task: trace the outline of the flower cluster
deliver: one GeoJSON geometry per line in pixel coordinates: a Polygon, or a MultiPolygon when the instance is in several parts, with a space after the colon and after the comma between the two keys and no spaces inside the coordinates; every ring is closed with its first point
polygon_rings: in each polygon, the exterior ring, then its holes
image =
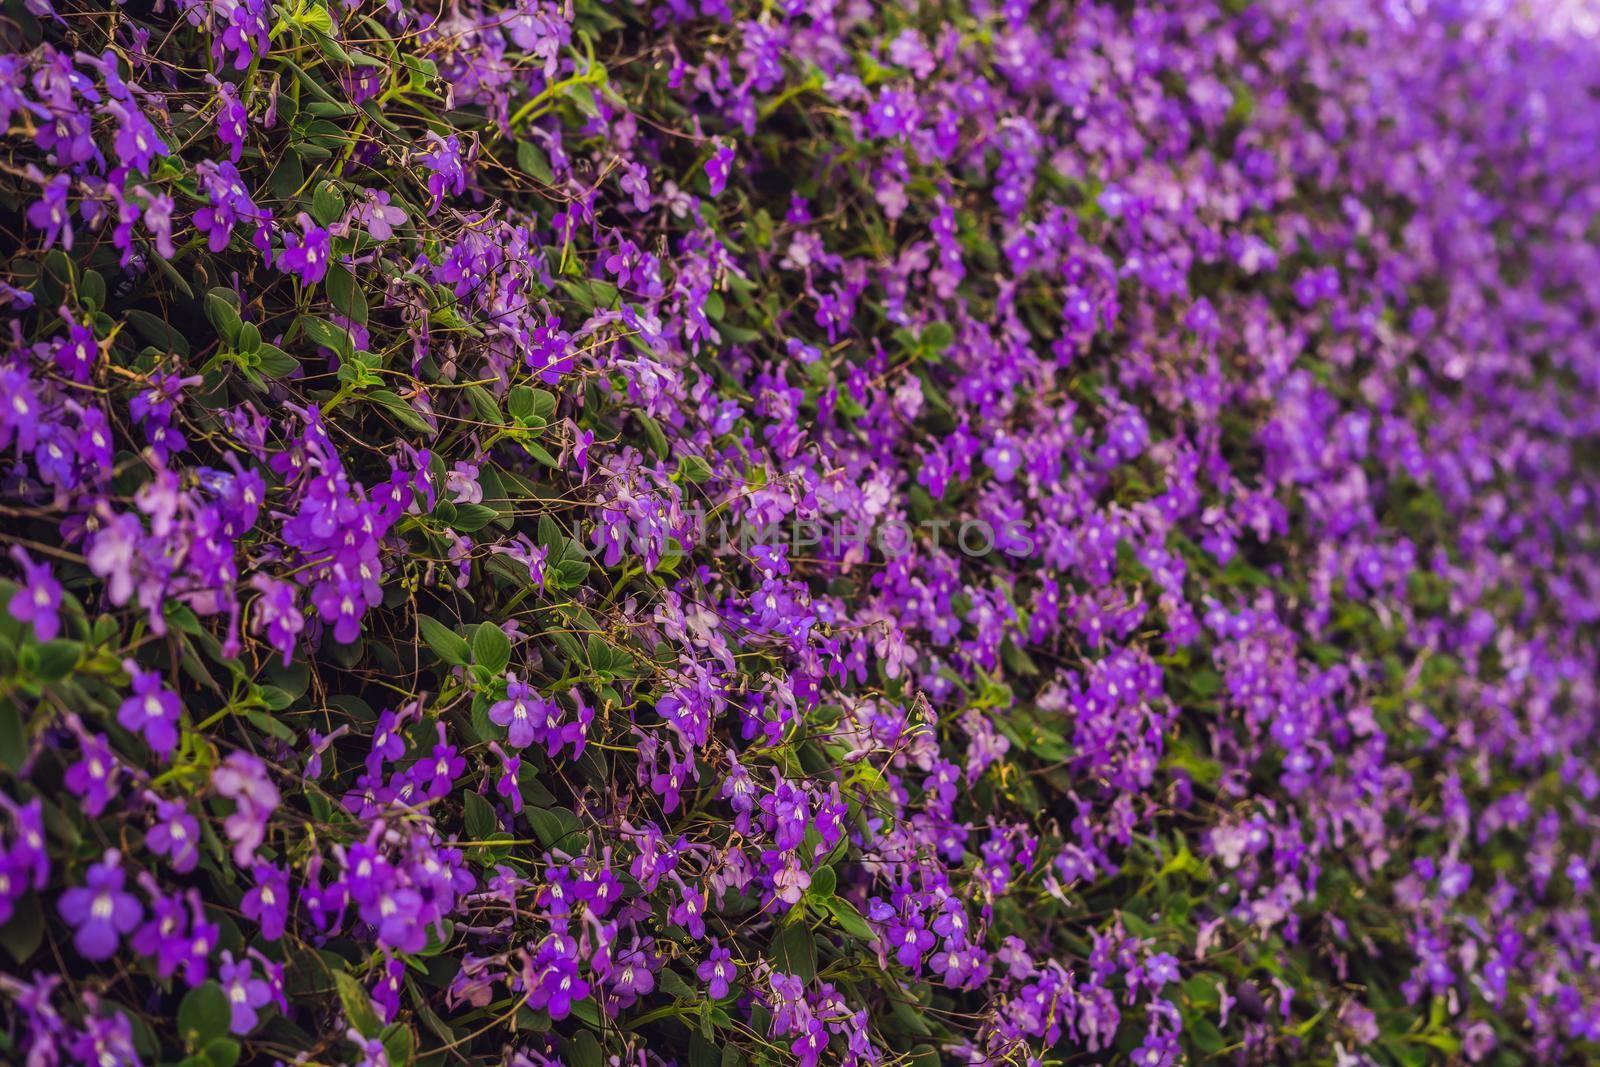
{"type": "Polygon", "coordinates": [[[1595,894],[1600,719],[1600,42],[1573,5],[1200,0],[1196,3],[460,0],[452,5],[25,0],[0,19],[0,189],[15,247],[0,269],[0,1049],[17,1062],[447,1064],[1058,1062],[1579,1062],[1600,1057],[1595,894]]]}

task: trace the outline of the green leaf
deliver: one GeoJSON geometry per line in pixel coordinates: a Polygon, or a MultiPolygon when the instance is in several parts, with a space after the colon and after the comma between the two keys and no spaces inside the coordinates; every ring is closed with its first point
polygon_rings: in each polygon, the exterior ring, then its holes
{"type": "Polygon", "coordinates": [[[500,822],[491,804],[480,793],[468,791],[465,795],[464,801],[466,830],[474,840],[484,840],[501,829],[500,822]]]}
{"type": "Polygon", "coordinates": [[[311,214],[320,225],[328,226],[338,221],[343,215],[345,208],[345,197],[336,184],[329,180],[323,180],[317,184],[313,194],[312,209],[311,214]]]}
{"type": "Polygon", "coordinates": [[[596,1038],[591,1032],[585,1030],[580,1032],[568,1042],[566,1060],[569,1067],[603,1067],[603,1058],[602,1051],[596,1038]]]}
{"type": "Polygon", "coordinates": [[[711,479],[713,471],[709,464],[703,457],[696,455],[687,455],[680,459],[678,467],[680,473],[691,482],[698,484],[703,484],[711,479]]]}
{"type": "Polygon", "coordinates": [[[810,885],[806,892],[806,896],[813,901],[825,901],[833,896],[836,886],[836,874],[832,866],[823,866],[812,874],[810,885]]]}
{"type": "Polygon", "coordinates": [[[342,360],[351,360],[355,352],[353,340],[346,330],[324,319],[310,315],[301,315],[296,321],[307,338],[315,345],[332,350],[342,360]]]}
{"type": "Polygon", "coordinates": [[[14,772],[19,770],[27,756],[28,750],[26,731],[19,706],[8,697],[0,697],[0,764],[14,772]]]}
{"type": "Polygon", "coordinates": [[[841,929],[852,936],[863,941],[871,941],[875,935],[872,928],[856,908],[847,900],[836,896],[830,898],[824,902],[826,909],[831,913],[841,929]]]}
{"type": "Polygon", "coordinates": [[[410,1028],[399,1022],[384,1028],[381,1039],[389,1064],[396,1066],[410,1064],[414,1061],[415,1045],[415,1038],[410,1028]]]}
{"type": "Polygon", "coordinates": [[[635,416],[642,426],[652,449],[658,458],[665,459],[669,454],[669,447],[661,427],[657,421],[649,415],[642,412],[634,412],[635,416]]]}
{"type": "MultiPolygon", "coordinates": [[[[714,1036],[706,1036],[702,1030],[691,1033],[687,1059],[690,1067],[720,1067],[721,1055],[714,1041],[714,1036]]],[[[702,1015],[702,1027],[707,1024],[708,1016],[702,1015]]]]}
{"type": "Polygon", "coordinates": [[[288,200],[296,196],[305,181],[305,172],[299,156],[293,152],[283,152],[268,179],[268,184],[275,197],[281,200],[288,200]]]}
{"type": "Polygon", "coordinates": [[[400,396],[389,389],[377,389],[367,393],[368,397],[382,406],[389,414],[411,430],[423,433],[431,433],[435,431],[427,420],[400,396]]]}
{"type": "Polygon", "coordinates": [[[332,306],[347,319],[360,324],[367,324],[369,315],[367,299],[350,271],[340,264],[334,264],[329,267],[324,283],[325,290],[332,306]]]}
{"type": "MultiPolygon", "coordinates": [[[[266,378],[275,379],[288,378],[300,365],[298,361],[275,346],[261,343],[255,351],[254,361],[256,371],[266,378]]],[[[245,330],[254,330],[253,326],[246,324],[245,330]]],[[[241,337],[245,336],[242,330],[241,337]]]]}
{"type": "Polygon", "coordinates": [[[15,904],[11,917],[4,926],[0,926],[0,941],[15,962],[20,965],[30,958],[42,943],[45,926],[45,921],[36,894],[28,893],[15,904]]]}
{"type": "MultiPolygon", "coordinates": [[[[263,346],[259,329],[254,323],[242,322],[234,342],[236,349],[242,353],[256,353],[261,351],[263,346]]],[[[271,351],[289,358],[278,349],[272,346],[268,346],[271,351]]],[[[298,365],[297,360],[294,365],[298,365]]]]}
{"type": "Polygon", "coordinates": [[[249,709],[244,713],[247,720],[259,729],[271,736],[290,743],[294,742],[297,736],[291,727],[267,712],[255,709],[249,709]]]}
{"type": "Polygon", "coordinates": [[[343,970],[335,970],[333,975],[337,992],[347,1017],[353,1026],[365,1037],[370,1039],[378,1034],[381,1028],[381,1023],[373,1007],[369,993],[356,977],[343,970]]]}
{"type": "Polygon", "coordinates": [[[459,666],[469,666],[471,658],[471,648],[463,638],[442,623],[426,615],[418,615],[417,620],[423,639],[440,658],[451,664],[459,666]]]}
{"type": "Polygon", "coordinates": [[[192,1050],[203,1048],[213,1040],[227,1035],[231,1019],[230,1005],[220,985],[213,981],[207,981],[189,991],[180,1003],[177,1015],[179,1032],[188,1048],[192,1050]]]}
{"type": "Polygon", "coordinates": [[[669,967],[665,967],[658,973],[658,979],[661,990],[679,1000],[696,1001],[700,1000],[700,993],[675,971],[669,967]]]}
{"type": "Polygon", "coordinates": [[[185,336],[165,320],[151,313],[137,309],[131,309],[125,313],[130,326],[151,345],[165,353],[173,353],[186,358],[191,352],[185,336]]]}
{"type": "Polygon", "coordinates": [[[97,271],[88,269],[78,281],[77,288],[77,294],[80,302],[94,308],[101,308],[105,306],[107,289],[104,277],[97,271]]]}
{"type": "Polygon", "coordinates": [[[793,923],[783,928],[772,944],[769,955],[772,964],[777,970],[789,975],[798,975],[804,982],[810,982],[816,975],[816,948],[811,930],[802,923],[793,923]]]}
{"type": "Polygon", "coordinates": [[[498,512],[485,505],[474,503],[457,503],[456,508],[456,515],[450,524],[455,529],[464,533],[474,533],[498,517],[498,512]]]}
{"type": "Polygon", "coordinates": [[[552,584],[558,589],[569,589],[578,587],[584,582],[590,572],[590,565],[582,560],[565,560],[554,567],[551,578],[552,584]]]}
{"type": "Polygon", "coordinates": [[[77,666],[82,654],[82,646],[80,642],[57,639],[40,645],[37,649],[37,665],[34,672],[37,677],[46,682],[53,682],[61,680],[77,666]]]}
{"type": "Polygon", "coordinates": [[[510,641],[500,627],[491,623],[484,623],[479,625],[473,637],[472,644],[473,658],[475,663],[486,668],[491,674],[498,675],[504,672],[509,662],[511,649],[510,641]]]}
{"type": "Polygon", "coordinates": [[[582,824],[574,814],[566,809],[558,808],[525,808],[524,812],[534,829],[536,835],[547,846],[554,846],[569,836],[582,832],[582,824]]]}
{"type": "Polygon", "coordinates": [[[206,314],[221,336],[231,344],[235,343],[243,324],[237,306],[237,296],[232,291],[218,287],[209,291],[203,301],[206,314]]]}
{"type": "Polygon", "coordinates": [[[241,1050],[239,1042],[229,1037],[222,1037],[210,1041],[202,1051],[202,1055],[209,1067],[234,1067],[240,1058],[241,1050]]]}
{"type": "Polygon", "coordinates": [[[546,155],[541,148],[529,141],[518,141],[516,151],[517,167],[529,176],[546,185],[554,185],[554,177],[546,155]]]}

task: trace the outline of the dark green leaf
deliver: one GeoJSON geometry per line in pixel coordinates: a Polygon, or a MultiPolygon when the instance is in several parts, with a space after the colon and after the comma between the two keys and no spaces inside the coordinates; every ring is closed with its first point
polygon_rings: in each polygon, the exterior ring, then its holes
{"type": "Polygon", "coordinates": [[[484,623],[479,625],[474,634],[472,643],[473,657],[475,663],[486,668],[491,674],[498,675],[505,670],[509,662],[511,647],[509,640],[501,628],[491,623],[484,623]]]}
{"type": "Polygon", "coordinates": [[[494,509],[481,504],[471,503],[458,503],[456,507],[456,515],[450,524],[453,528],[464,533],[475,533],[499,516],[494,509]]]}
{"type": "Polygon", "coordinates": [[[59,681],[76,667],[82,655],[82,645],[78,642],[58,639],[38,646],[35,673],[41,680],[48,682],[59,681]]]}
{"type": "Polygon", "coordinates": [[[0,945],[4,946],[14,962],[20,965],[30,958],[42,943],[45,926],[45,921],[37,896],[28,892],[15,903],[11,917],[0,929],[0,945]]]}
{"type": "Polygon", "coordinates": [[[810,982],[816,975],[816,948],[811,930],[801,923],[792,923],[783,928],[773,943],[769,955],[772,964],[777,970],[786,974],[797,975],[804,981],[810,982]]]}
{"type": "Polygon", "coordinates": [[[231,1019],[231,1009],[226,995],[220,985],[213,981],[207,981],[191,989],[180,1002],[177,1015],[178,1028],[186,1046],[192,1050],[204,1048],[212,1041],[227,1035],[231,1019]]]}
{"type": "Polygon", "coordinates": [[[568,1042],[566,1060],[569,1067],[603,1067],[603,1058],[602,1051],[596,1038],[591,1032],[585,1030],[580,1032],[568,1042]]]}
{"type": "Polygon", "coordinates": [[[463,638],[440,622],[426,615],[418,615],[418,623],[423,639],[443,660],[454,665],[463,666],[469,665],[471,660],[471,648],[463,638]]]}
{"type": "Polygon", "coordinates": [[[483,840],[501,829],[500,822],[491,804],[479,793],[469,791],[464,796],[465,814],[465,823],[468,834],[475,840],[483,840]]]}
{"type": "Polygon", "coordinates": [[[336,990],[347,1017],[351,1023],[364,1037],[371,1038],[379,1033],[381,1024],[373,1006],[368,991],[356,977],[343,970],[335,970],[333,974],[336,990]]]}
{"type": "Polygon", "coordinates": [[[367,323],[369,314],[367,300],[352,273],[341,264],[334,264],[329,267],[324,283],[325,290],[334,309],[349,320],[363,325],[367,323]]]}
{"type": "Polygon", "coordinates": [[[207,1044],[201,1054],[210,1067],[233,1067],[239,1060],[241,1051],[239,1042],[231,1038],[222,1037],[214,1039],[207,1044]]]}
{"type": "Polygon", "coordinates": [[[336,222],[342,217],[345,207],[345,196],[332,181],[324,180],[317,184],[313,194],[311,215],[321,226],[328,226],[336,222]]]}

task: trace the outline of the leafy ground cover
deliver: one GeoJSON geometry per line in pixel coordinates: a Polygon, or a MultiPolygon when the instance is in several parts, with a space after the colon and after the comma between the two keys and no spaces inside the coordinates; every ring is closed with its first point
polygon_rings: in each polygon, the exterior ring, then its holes
{"type": "Polygon", "coordinates": [[[0,536],[8,550],[0,645],[0,1059],[50,1064],[873,1064],[1586,1062],[1600,1054],[1594,895],[1600,520],[1600,61],[1591,13],[1568,5],[1255,0],[1195,3],[416,0],[6,0],[0,24],[0,536]]]}

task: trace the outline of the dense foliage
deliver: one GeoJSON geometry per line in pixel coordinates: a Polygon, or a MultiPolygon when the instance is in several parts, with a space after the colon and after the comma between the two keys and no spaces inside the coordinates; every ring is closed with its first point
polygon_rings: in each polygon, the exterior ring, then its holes
{"type": "Polygon", "coordinates": [[[1600,589],[1600,53],[1564,6],[1285,0],[1108,3],[815,0],[354,0],[6,0],[0,26],[1,529],[8,555],[0,631],[0,1059],[17,1063],[628,1064],[1371,1062],[1585,1060],[1600,1055],[1600,946],[1594,926],[1600,589]]]}

